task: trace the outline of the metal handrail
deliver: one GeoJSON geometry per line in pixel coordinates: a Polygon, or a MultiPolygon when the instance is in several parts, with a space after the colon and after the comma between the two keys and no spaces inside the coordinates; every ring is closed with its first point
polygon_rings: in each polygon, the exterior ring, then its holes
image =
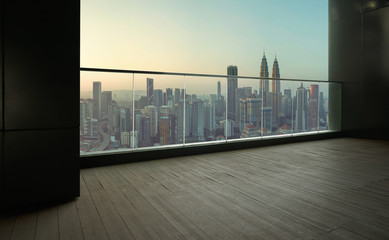
{"type": "Polygon", "coordinates": [[[212,77],[225,78],[229,78],[234,77],[232,78],[247,79],[251,79],[262,80],[260,79],[269,80],[292,81],[304,82],[335,83],[340,83],[342,82],[335,81],[315,80],[301,79],[279,78],[274,78],[268,77],[266,78],[262,77],[258,77],[227,75],[204,74],[188,73],[171,72],[153,71],[137,70],[117,69],[95,68],[80,67],[80,71],[97,72],[121,73],[138,74],[142,74],[165,75],[185,76],[202,77],[212,77]]]}

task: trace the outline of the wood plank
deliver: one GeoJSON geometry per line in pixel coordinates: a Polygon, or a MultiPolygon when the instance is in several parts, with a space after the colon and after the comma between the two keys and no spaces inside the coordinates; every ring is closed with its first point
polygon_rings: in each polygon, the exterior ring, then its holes
{"type": "Polygon", "coordinates": [[[16,216],[12,216],[12,215],[10,216],[1,216],[0,219],[0,239],[4,239],[6,240],[10,239],[11,234],[15,224],[16,216]]]}
{"type": "Polygon", "coordinates": [[[59,231],[60,239],[63,240],[77,240],[84,239],[83,235],[82,228],[77,210],[76,205],[74,201],[59,205],[58,208],[58,213],[59,231]]]}
{"type": "Polygon", "coordinates": [[[80,179],[80,198],[77,199],[76,204],[77,210],[79,215],[84,237],[87,240],[91,239],[102,240],[109,239],[104,225],[103,224],[96,207],[93,200],[90,195],[89,191],[86,186],[86,185],[82,176],[80,179]]]}
{"type": "Polygon", "coordinates": [[[56,207],[52,207],[50,208],[41,210],[38,212],[36,230],[36,234],[35,239],[38,240],[52,240],[59,239],[58,218],[58,208],[56,207]]]}
{"type": "Polygon", "coordinates": [[[16,220],[12,233],[10,240],[25,240],[34,239],[35,237],[37,214],[36,212],[30,212],[32,213],[28,213],[20,215],[16,218],[16,220]]]}
{"type": "Polygon", "coordinates": [[[0,239],[157,239],[339,239],[344,240],[389,239],[389,142],[360,139],[342,138],[273,146],[160,160],[81,170],[81,196],[74,201],[34,212],[0,217],[0,239]]]}

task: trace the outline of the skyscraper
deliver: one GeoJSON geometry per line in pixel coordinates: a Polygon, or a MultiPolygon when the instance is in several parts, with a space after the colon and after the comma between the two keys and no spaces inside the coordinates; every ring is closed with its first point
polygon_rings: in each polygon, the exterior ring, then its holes
{"type": "MultiPolygon", "coordinates": [[[[236,118],[236,104],[237,100],[236,96],[236,92],[238,85],[238,81],[236,77],[228,77],[227,86],[227,98],[228,100],[227,105],[228,115],[228,119],[235,120],[236,118]]],[[[231,65],[227,67],[227,75],[230,76],[237,76],[238,74],[238,70],[237,66],[233,66],[231,65]]]]}
{"type": "Polygon", "coordinates": [[[129,133],[132,129],[132,119],[131,112],[129,108],[121,108],[120,111],[120,132],[127,132],[129,133]]]}
{"type": "Polygon", "coordinates": [[[158,89],[155,89],[153,92],[153,105],[157,107],[157,108],[163,105],[163,97],[162,90],[158,89]]]}
{"type": "Polygon", "coordinates": [[[148,105],[153,105],[153,96],[154,92],[153,83],[153,79],[151,78],[147,78],[147,97],[148,105]]]}
{"type": "Polygon", "coordinates": [[[174,105],[173,98],[173,89],[171,88],[166,88],[166,101],[165,105],[167,105],[171,107],[174,105]]]}
{"type": "Polygon", "coordinates": [[[151,105],[145,107],[146,113],[149,118],[150,123],[150,127],[149,134],[150,132],[150,137],[154,137],[157,135],[158,131],[158,112],[156,107],[151,105]]]}
{"type": "Polygon", "coordinates": [[[206,106],[206,110],[205,119],[206,123],[205,124],[205,128],[209,130],[210,131],[214,130],[216,127],[215,112],[216,106],[215,108],[215,103],[208,103],[206,106]]]}
{"type": "Polygon", "coordinates": [[[170,144],[171,130],[171,122],[169,116],[161,116],[159,120],[160,122],[160,131],[159,129],[160,135],[160,144],[162,145],[166,145],[170,144]]]}
{"type": "Polygon", "coordinates": [[[180,102],[180,90],[179,88],[175,88],[174,93],[174,104],[179,104],[180,102]]]}
{"type": "Polygon", "coordinates": [[[281,102],[281,96],[280,81],[278,80],[273,80],[275,79],[279,79],[280,77],[280,73],[279,66],[276,56],[275,58],[272,70],[272,79],[273,77],[271,92],[272,98],[271,103],[272,101],[272,114],[273,114],[272,118],[273,122],[273,126],[278,128],[279,127],[279,118],[281,102]]]}
{"type": "Polygon", "coordinates": [[[108,115],[108,108],[112,103],[112,91],[103,91],[101,95],[101,109],[102,117],[107,117],[108,115]]]}
{"type": "Polygon", "coordinates": [[[101,118],[101,82],[93,82],[93,118],[100,120],[101,118]]]}
{"type": "Polygon", "coordinates": [[[301,87],[297,89],[296,94],[296,108],[295,113],[296,111],[295,118],[295,131],[298,132],[306,131],[307,127],[307,114],[306,110],[307,100],[307,93],[305,89],[301,83],[301,87]]]}
{"type": "MultiPolygon", "coordinates": [[[[263,57],[261,62],[260,71],[260,77],[263,78],[268,78],[269,76],[267,61],[265,54],[264,52],[263,57]]],[[[266,93],[269,92],[269,80],[265,79],[261,79],[260,81],[259,92],[260,97],[262,98],[262,92],[266,97],[266,93]]]]}
{"type": "Polygon", "coordinates": [[[192,125],[191,123],[192,130],[191,128],[192,136],[194,137],[198,140],[204,140],[204,133],[205,123],[204,125],[205,117],[205,109],[204,104],[202,100],[196,100],[192,102],[192,125]]]}
{"type": "Polygon", "coordinates": [[[221,94],[221,83],[219,80],[217,83],[217,100],[220,100],[221,94]]]}
{"type": "Polygon", "coordinates": [[[308,107],[308,128],[311,129],[316,129],[318,128],[319,120],[319,85],[315,84],[312,84],[310,87],[310,95],[308,107]]]}

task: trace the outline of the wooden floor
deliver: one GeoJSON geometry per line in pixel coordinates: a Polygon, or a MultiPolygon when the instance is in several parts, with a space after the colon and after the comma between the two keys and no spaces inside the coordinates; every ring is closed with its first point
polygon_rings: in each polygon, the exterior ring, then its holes
{"type": "Polygon", "coordinates": [[[389,239],[389,142],[355,139],[342,138],[282,145],[253,149],[137,163],[81,170],[81,197],[74,201],[14,216],[3,216],[0,220],[0,239],[72,239],[269,239],[389,239]]]}

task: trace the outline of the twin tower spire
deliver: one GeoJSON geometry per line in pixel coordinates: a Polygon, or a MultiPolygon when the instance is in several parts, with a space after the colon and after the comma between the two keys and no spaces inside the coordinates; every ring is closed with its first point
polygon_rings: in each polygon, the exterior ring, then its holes
{"type": "MultiPolygon", "coordinates": [[[[261,62],[260,71],[260,77],[263,78],[269,78],[269,74],[267,61],[266,56],[264,51],[263,57],[261,62]]],[[[280,73],[278,61],[276,55],[273,63],[272,74],[272,78],[280,78],[280,73]]],[[[260,82],[259,92],[260,94],[263,92],[269,92],[269,80],[262,79],[260,82]]],[[[280,90],[279,86],[274,86],[272,85],[272,92],[280,92],[280,90]]],[[[278,82],[278,84],[279,85],[279,81],[274,81],[274,82],[278,82]]],[[[276,83],[274,85],[277,85],[276,83]]]]}

